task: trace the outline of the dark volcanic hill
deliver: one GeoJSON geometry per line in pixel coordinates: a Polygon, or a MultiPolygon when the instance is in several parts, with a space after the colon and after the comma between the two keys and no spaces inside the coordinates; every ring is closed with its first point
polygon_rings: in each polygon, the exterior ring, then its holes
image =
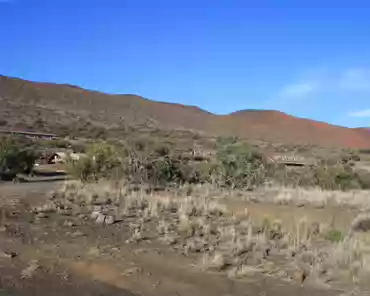
{"type": "Polygon", "coordinates": [[[227,115],[215,115],[196,107],[152,101],[135,95],[112,95],[99,92],[86,90],[72,85],[31,82],[15,78],[0,76],[0,125],[6,128],[11,128],[39,130],[66,134],[72,130],[76,133],[88,129],[92,131],[101,130],[126,130],[138,127],[146,127],[162,129],[180,129],[200,131],[215,135],[233,135],[258,140],[277,142],[326,146],[337,146],[359,148],[370,148],[370,134],[367,129],[352,129],[306,119],[297,118],[278,111],[248,110],[240,111],[227,115]]]}

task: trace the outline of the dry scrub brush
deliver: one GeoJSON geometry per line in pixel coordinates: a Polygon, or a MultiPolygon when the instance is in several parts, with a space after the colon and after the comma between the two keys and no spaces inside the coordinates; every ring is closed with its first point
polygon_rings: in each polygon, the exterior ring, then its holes
{"type": "Polygon", "coordinates": [[[237,217],[227,211],[226,207],[210,196],[198,197],[175,195],[169,192],[148,194],[144,191],[131,191],[124,186],[108,183],[85,184],[77,182],[69,182],[63,188],[53,195],[52,201],[58,204],[77,205],[93,212],[98,207],[99,211],[114,213],[116,219],[130,225],[131,234],[126,241],[138,243],[145,238],[155,239],[175,247],[185,255],[199,260],[201,268],[226,273],[232,277],[243,277],[257,273],[265,274],[292,280],[303,281],[308,278],[318,279],[326,283],[346,279],[356,281],[369,272],[370,252],[366,231],[370,229],[370,216],[363,214],[355,220],[347,236],[334,229],[326,229],[315,223],[310,223],[303,219],[297,222],[291,231],[284,230],[279,220],[271,221],[266,217],[263,222],[258,224],[253,221],[246,210],[245,215],[237,217]]]}

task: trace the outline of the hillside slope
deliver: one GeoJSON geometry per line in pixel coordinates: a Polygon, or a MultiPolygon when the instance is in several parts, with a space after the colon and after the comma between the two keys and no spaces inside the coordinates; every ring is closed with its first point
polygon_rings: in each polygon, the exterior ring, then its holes
{"type": "Polygon", "coordinates": [[[162,129],[183,129],[200,131],[216,135],[234,135],[252,139],[286,143],[305,144],[324,146],[337,146],[359,148],[370,148],[370,135],[366,129],[352,129],[336,126],[321,122],[298,118],[277,111],[245,110],[222,116],[212,114],[197,107],[151,101],[135,95],[111,95],[95,91],[90,91],[70,85],[31,82],[20,79],[0,76],[0,126],[10,128],[33,129],[51,132],[60,131],[62,126],[64,133],[68,133],[71,128],[78,131],[88,128],[94,130],[98,128],[118,131],[144,127],[162,129]]]}

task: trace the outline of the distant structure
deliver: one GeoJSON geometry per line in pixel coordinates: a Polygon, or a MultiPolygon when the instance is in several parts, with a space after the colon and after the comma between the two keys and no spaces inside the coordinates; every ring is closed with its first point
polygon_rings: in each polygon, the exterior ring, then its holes
{"type": "Polygon", "coordinates": [[[279,154],[275,154],[273,155],[267,156],[267,160],[269,163],[286,165],[287,166],[299,166],[314,165],[314,163],[313,159],[309,159],[302,156],[294,155],[279,154]]]}
{"type": "Polygon", "coordinates": [[[85,154],[79,153],[75,153],[59,152],[55,152],[48,157],[47,162],[49,164],[55,164],[66,163],[69,157],[72,161],[77,161],[81,159],[81,158],[85,156],[85,154]]]}
{"type": "Polygon", "coordinates": [[[45,133],[39,132],[19,131],[11,130],[1,130],[0,128],[0,134],[9,135],[18,135],[25,136],[27,137],[37,139],[35,138],[42,139],[55,139],[58,137],[54,134],[45,133]]]}

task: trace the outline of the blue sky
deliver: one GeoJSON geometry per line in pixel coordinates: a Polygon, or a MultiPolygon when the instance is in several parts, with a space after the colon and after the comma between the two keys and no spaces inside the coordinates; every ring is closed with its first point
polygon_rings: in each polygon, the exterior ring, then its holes
{"type": "Polygon", "coordinates": [[[75,84],[88,88],[113,93],[135,93],[151,99],[195,105],[219,114],[250,108],[276,109],[301,117],[307,117],[347,126],[370,126],[370,3],[366,1],[310,0],[295,1],[281,0],[269,1],[225,0],[13,0],[0,0],[0,74],[20,77],[32,80],[75,84]]]}

